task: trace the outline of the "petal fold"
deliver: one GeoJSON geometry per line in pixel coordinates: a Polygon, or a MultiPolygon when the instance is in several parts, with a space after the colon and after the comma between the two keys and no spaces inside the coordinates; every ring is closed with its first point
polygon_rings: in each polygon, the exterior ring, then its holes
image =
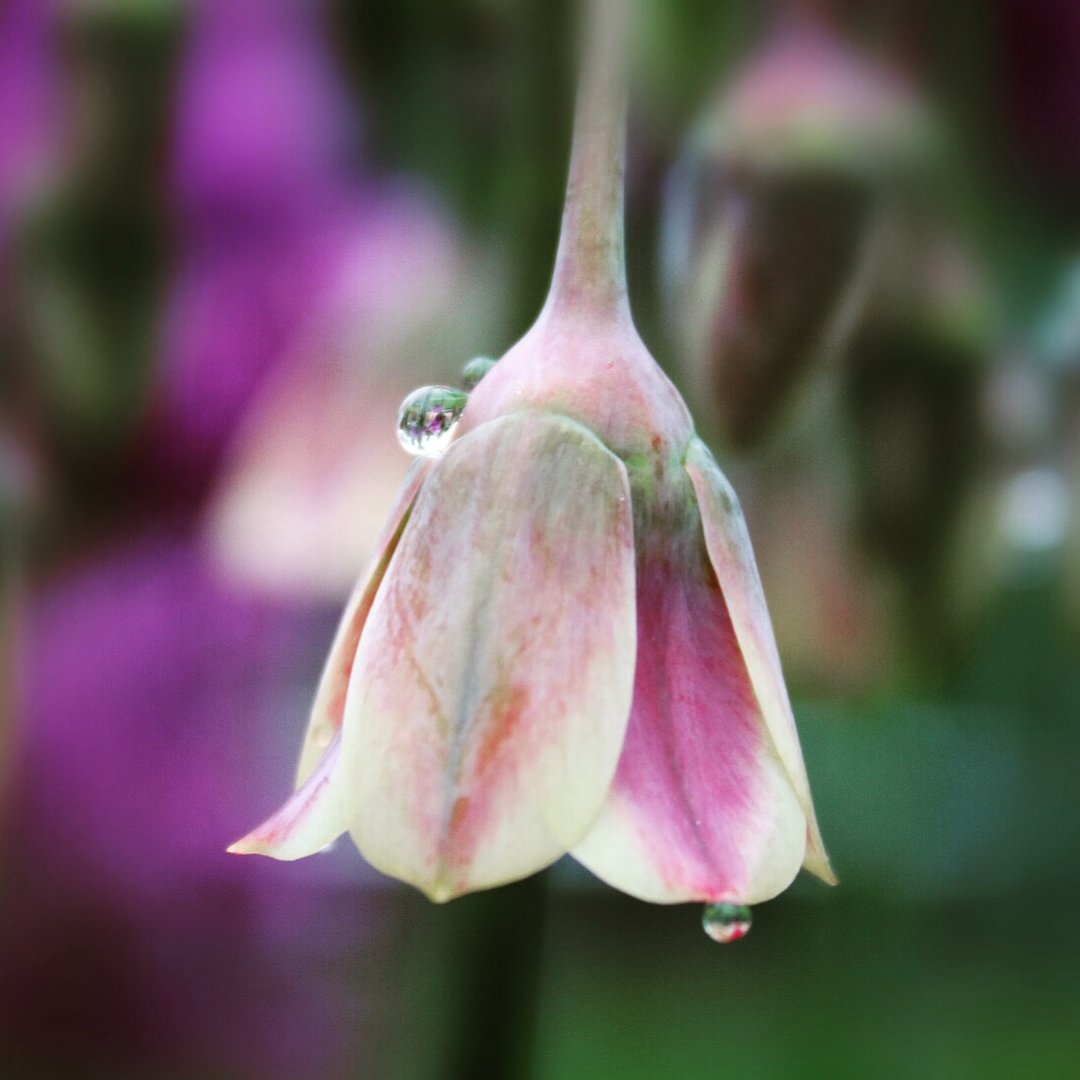
{"type": "Polygon", "coordinates": [[[299,789],[313,773],[335,733],[341,727],[347,688],[363,626],[417,495],[432,466],[431,460],[417,459],[403,481],[394,505],[378,538],[373,554],[344,611],[318,685],[300,756],[295,786],[299,789]]]}
{"type": "Polygon", "coordinates": [[[538,412],[518,412],[481,425],[451,445],[423,486],[364,626],[345,705],[343,765],[351,831],[361,852],[377,869],[417,885],[436,901],[523,877],[555,861],[583,835],[600,809],[614,774],[629,714],[635,654],[633,533],[627,475],[623,464],[586,429],[566,418],[538,412]]]}
{"type": "Polygon", "coordinates": [[[737,496],[706,446],[697,437],[690,442],[685,465],[699,503],[709,555],[730,612],[732,625],[771,739],[807,818],[807,840],[804,867],[830,885],[836,882],[817,824],[796,726],[784,680],[766,603],[748,532],[737,496]]]}
{"type": "Polygon", "coordinates": [[[572,854],[607,883],[648,902],[665,903],[690,901],[755,903],[775,896],[796,876],[805,851],[806,819],[767,734],[719,585],[710,566],[689,482],[682,476],[681,511],[653,525],[651,539],[640,538],[637,587],[639,642],[632,715],[612,791],[600,817],[572,854]]]}

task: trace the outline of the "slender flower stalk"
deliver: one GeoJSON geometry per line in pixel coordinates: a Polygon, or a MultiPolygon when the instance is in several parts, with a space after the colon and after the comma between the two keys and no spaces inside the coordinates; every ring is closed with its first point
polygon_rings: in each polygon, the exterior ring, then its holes
{"type": "Polygon", "coordinates": [[[624,252],[624,185],[627,84],[627,19],[625,2],[601,0],[588,6],[585,31],[587,63],[583,68],[576,110],[568,186],[553,283],[547,302],[547,309],[629,317],[624,252]]]}
{"type": "MultiPolygon", "coordinates": [[[[370,863],[442,900],[525,877],[569,852],[607,883],[648,901],[743,905],[767,899],[788,886],[801,864],[831,882],[762,591],[737,499],[694,429],[686,406],[636,334],[627,302],[622,239],[626,13],[620,0],[591,3],[566,210],[550,296],[536,323],[477,385],[446,451],[415,466],[387,523],[380,551],[348,606],[317,693],[295,794],[277,814],[231,849],[289,859],[311,854],[347,830],[370,863]]],[[[717,940],[736,936],[710,920],[717,940]]]]}

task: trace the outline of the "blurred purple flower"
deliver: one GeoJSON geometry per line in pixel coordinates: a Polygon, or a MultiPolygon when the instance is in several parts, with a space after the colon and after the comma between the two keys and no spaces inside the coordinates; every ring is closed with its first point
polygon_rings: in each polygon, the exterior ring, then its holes
{"type": "Polygon", "coordinates": [[[57,148],[59,112],[59,84],[53,30],[56,6],[53,0],[9,0],[0,9],[0,245],[6,245],[12,215],[23,200],[31,196],[43,179],[57,148]]]}
{"type": "Polygon", "coordinates": [[[342,92],[332,75],[332,64],[318,30],[322,3],[290,0],[203,0],[196,3],[179,84],[172,167],[172,186],[182,209],[196,218],[201,214],[296,214],[312,196],[337,196],[352,122],[342,92]]]}
{"type": "Polygon", "coordinates": [[[178,270],[166,307],[163,349],[164,381],[154,441],[167,459],[206,476],[247,400],[331,287],[349,245],[363,229],[363,202],[349,186],[345,161],[350,111],[320,33],[321,4],[286,0],[205,0],[195,5],[176,98],[170,181],[177,212],[178,270]]]}
{"type": "Polygon", "coordinates": [[[358,1020],[346,960],[369,946],[374,909],[366,901],[332,856],[317,862],[312,874],[287,879],[223,854],[221,841],[265,809],[260,795],[266,776],[289,771],[289,750],[279,738],[317,667],[324,628],[320,616],[297,614],[237,596],[215,581],[188,542],[158,535],[100,559],[55,582],[29,605],[21,757],[8,825],[4,927],[0,935],[0,1068],[10,1047],[30,1061],[92,1060],[111,1070],[133,1068],[183,1074],[285,1077],[337,1075],[358,1020]]]}
{"type": "Polygon", "coordinates": [[[231,437],[206,508],[206,540],[220,570],[246,586],[281,597],[330,600],[336,607],[348,593],[382,529],[382,508],[391,502],[409,463],[394,435],[394,422],[400,402],[418,383],[456,377],[465,358],[484,340],[484,305],[495,291],[489,275],[433,206],[401,187],[368,199],[362,239],[353,246],[312,326],[290,343],[286,359],[264,378],[231,437]]]}
{"type": "MultiPolygon", "coordinates": [[[[331,388],[325,399],[355,417],[362,402],[374,396],[389,419],[404,392],[403,342],[414,359],[421,342],[456,367],[469,355],[454,355],[454,338],[477,304],[463,283],[474,281],[460,238],[431,199],[400,179],[378,183],[349,169],[353,121],[320,31],[323,4],[286,0],[205,1],[197,4],[179,79],[171,163],[171,186],[177,210],[178,265],[164,312],[161,383],[149,420],[149,468],[156,484],[170,474],[203,495],[253,410],[296,417],[288,399],[263,407],[278,385],[303,404],[320,384],[331,388]]],[[[300,454],[308,431],[321,447],[334,424],[309,426],[305,418],[291,449],[300,454]]],[[[392,418],[384,426],[393,459],[388,484],[394,487],[404,467],[390,434],[392,418]]],[[[334,452],[344,459],[367,445],[353,432],[334,452]]],[[[317,472],[327,472],[330,450],[322,449],[317,472]]],[[[345,581],[358,567],[349,558],[345,581]]]]}
{"type": "Polygon", "coordinates": [[[169,463],[205,480],[214,470],[223,448],[246,407],[276,362],[284,357],[330,287],[343,254],[342,233],[316,221],[281,221],[233,235],[227,232],[189,241],[168,300],[162,358],[162,396],[156,416],[154,443],[169,463]]]}

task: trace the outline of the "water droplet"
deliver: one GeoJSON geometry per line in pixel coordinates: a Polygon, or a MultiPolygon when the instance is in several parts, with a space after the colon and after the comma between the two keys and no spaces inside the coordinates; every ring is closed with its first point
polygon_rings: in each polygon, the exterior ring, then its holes
{"type": "Polygon", "coordinates": [[[739,940],[749,933],[752,923],[752,912],[749,906],[727,903],[716,903],[705,906],[702,918],[703,927],[707,935],[713,940],[719,943],[727,943],[739,940]]]}
{"type": "Polygon", "coordinates": [[[398,438],[402,447],[410,454],[426,457],[437,457],[448,445],[469,397],[461,390],[443,386],[425,386],[411,393],[402,403],[398,416],[398,438]]]}
{"type": "Polygon", "coordinates": [[[462,379],[465,389],[469,391],[473,390],[498,362],[494,359],[480,356],[472,359],[464,366],[462,379]]]}

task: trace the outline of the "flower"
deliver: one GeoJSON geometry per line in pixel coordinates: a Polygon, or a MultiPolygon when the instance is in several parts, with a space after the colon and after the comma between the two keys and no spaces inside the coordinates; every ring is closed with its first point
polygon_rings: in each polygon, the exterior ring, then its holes
{"type": "Polygon", "coordinates": [[[680,337],[678,355],[700,416],[732,447],[742,452],[766,439],[812,384],[812,374],[844,354],[875,280],[883,251],[894,242],[896,194],[925,153],[930,124],[911,88],[889,68],[852,50],[819,14],[785,11],[768,37],[703,112],[668,183],[663,228],[665,282],[671,319],[680,337]]]}
{"type": "Polygon", "coordinates": [[[291,859],[315,852],[347,830],[371,864],[441,900],[527,876],[569,852],[604,881],[644,900],[754,903],[788,886],[802,864],[831,881],[749,539],[734,494],[694,429],[686,406],[638,338],[627,303],[622,246],[623,83],[617,41],[607,22],[622,6],[600,3],[578,113],[567,203],[551,294],[537,322],[480,383],[444,456],[414,465],[387,523],[377,554],[347,608],[319,685],[292,799],[230,850],[291,859]]]}
{"type": "Polygon", "coordinates": [[[345,91],[335,78],[321,24],[325,4],[251,0],[199,0],[191,6],[189,26],[178,71],[168,154],[168,191],[175,216],[177,257],[161,316],[160,371],[146,437],[156,476],[177,476],[183,486],[203,489],[218,468],[226,443],[251,402],[307,332],[312,320],[338,289],[358,243],[373,229],[381,229],[389,201],[353,175],[348,127],[350,110],[345,91]]]}
{"type": "Polygon", "coordinates": [[[492,274],[476,258],[446,213],[403,186],[376,199],[370,197],[330,295],[319,299],[302,329],[244,407],[227,442],[204,515],[204,537],[217,567],[234,582],[265,595],[296,600],[331,600],[337,606],[347,596],[381,529],[383,514],[408,469],[387,419],[418,377],[438,379],[448,356],[469,355],[488,329],[492,274]]]}

